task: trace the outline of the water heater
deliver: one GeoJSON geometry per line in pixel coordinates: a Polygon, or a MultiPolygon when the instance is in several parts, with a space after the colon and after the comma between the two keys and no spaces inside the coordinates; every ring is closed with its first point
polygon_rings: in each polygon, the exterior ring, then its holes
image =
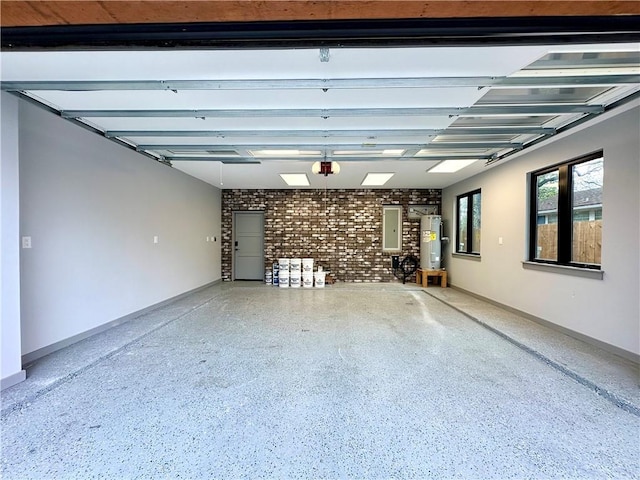
{"type": "Polygon", "coordinates": [[[420,240],[420,268],[423,270],[439,270],[441,267],[441,230],[442,220],[440,215],[425,215],[421,217],[420,240]]]}

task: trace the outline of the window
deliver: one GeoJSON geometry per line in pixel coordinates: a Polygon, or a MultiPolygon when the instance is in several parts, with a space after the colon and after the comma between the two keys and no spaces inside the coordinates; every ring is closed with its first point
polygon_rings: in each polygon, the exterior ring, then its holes
{"type": "Polygon", "coordinates": [[[456,229],[456,252],[461,253],[479,255],[481,242],[481,190],[476,190],[457,197],[456,208],[456,216],[457,220],[456,229]]]}
{"type": "Polygon", "coordinates": [[[529,260],[554,264],[599,269],[601,261],[603,164],[603,153],[600,151],[541,170],[532,173],[530,177],[530,221],[529,260]]]}
{"type": "Polygon", "coordinates": [[[402,206],[383,206],[383,244],[382,249],[386,252],[400,252],[402,249],[402,206]]]}

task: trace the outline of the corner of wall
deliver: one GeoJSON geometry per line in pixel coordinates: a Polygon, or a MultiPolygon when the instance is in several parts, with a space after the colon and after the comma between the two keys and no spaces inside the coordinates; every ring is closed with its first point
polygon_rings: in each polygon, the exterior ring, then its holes
{"type": "Polygon", "coordinates": [[[26,375],[21,363],[21,320],[20,297],[20,236],[19,213],[19,137],[18,122],[19,118],[18,99],[2,91],[0,106],[0,136],[1,140],[0,165],[0,326],[1,352],[1,389],[6,388],[25,379],[26,375]]]}

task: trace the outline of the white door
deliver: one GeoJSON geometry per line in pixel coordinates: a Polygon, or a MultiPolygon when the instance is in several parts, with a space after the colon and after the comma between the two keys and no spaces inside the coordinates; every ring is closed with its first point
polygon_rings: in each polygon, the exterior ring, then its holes
{"type": "Polygon", "coordinates": [[[234,212],[234,279],[239,280],[262,280],[264,272],[264,214],[261,212],[234,212]]]}

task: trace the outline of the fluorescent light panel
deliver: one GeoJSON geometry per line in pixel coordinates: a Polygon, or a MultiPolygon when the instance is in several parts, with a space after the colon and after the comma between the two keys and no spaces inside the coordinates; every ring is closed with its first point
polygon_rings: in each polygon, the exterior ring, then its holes
{"type": "Polygon", "coordinates": [[[468,166],[476,162],[478,160],[446,160],[441,162],[432,168],[426,171],[429,173],[451,173],[456,172],[467,166],[468,166]]]}
{"type": "Polygon", "coordinates": [[[385,184],[395,173],[368,173],[367,175],[361,184],[363,186],[381,186],[385,184]]]}
{"type": "Polygon", "coordinates": [[[287,185],[292,186],[309,186],[310,184],[307,175],[303,173],[281,173],[280,175],[287,185]]]}

